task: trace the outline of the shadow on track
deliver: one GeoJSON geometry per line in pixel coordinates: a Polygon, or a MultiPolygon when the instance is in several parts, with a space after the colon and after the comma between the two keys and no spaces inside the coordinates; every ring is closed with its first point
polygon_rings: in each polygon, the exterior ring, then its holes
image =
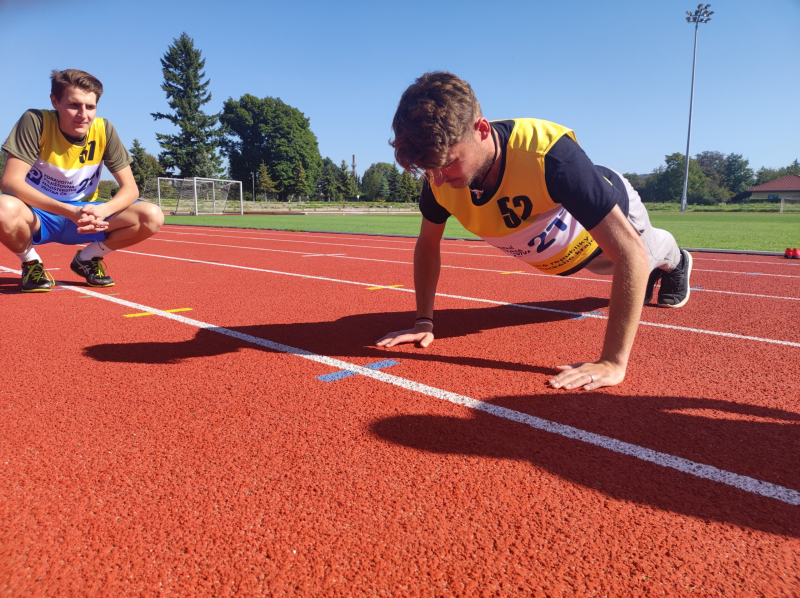
{"type": "MultiPolygon", "coordinates": [[[[800,537],[799,507],[697,477],[474,410],[467,418],[430,415],[402,415],[373,422],[371,432],[381,439],[420,451],[524,461],[572,482],[614,498],[647,505],[696,518],[737,525],[776,534],[800,537]]],[[[797,456],[800,452],[800,415],[784,411],[717,400],[669,397],[618,396],[586,393],[501,397],[491,403],[737,473],[797,490],[800,486],[797,456]]]]}
{"type": "MultiPolygon", "coordinates": [[[[346,316],[333,321],[230,327],[235,331],[329,356],[373,358],[379,360],[395,357],[399,359],[431,361],[478,367],[549,374],[555,370],[524,363],[511,362],[465,356],[446,356],[435,353],[436,343],[428,350],[400,351],[375,347],[374,342],[386,333],[406,327],[413,323],[414,315],[409,312],[385,312],[346,316]]],[[[97,361],[158,364],[174,364],[184,359],[213,356],[237,351],[243,348],[259,348],[251,344],[201,329],[191,341],[103,344],[86,347],[83,354],[97,361]]],[[[438,339],[454,338],[477,334],[485,330],[558,321],[574,317],[568,314],[533,309],[529,310],[504,306],[481,308],[436,310],[436,330],[438,339]]],[[[534,307],[572,312],[587,312],[607,307],[608,299],[583,298],[574,300],[531,303],[524,304],[534,307]]]]}

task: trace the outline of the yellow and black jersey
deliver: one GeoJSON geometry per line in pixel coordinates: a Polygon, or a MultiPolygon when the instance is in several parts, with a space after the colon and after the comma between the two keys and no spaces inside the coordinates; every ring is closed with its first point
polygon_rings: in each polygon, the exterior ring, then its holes
{"type": "Polygon", "coordinates": [[[27,110],[12,130],[2,149],[31,165],[25,182],[53,199],[64,202],[79,201],[95,201],[103,164],[113,173],[123,169],[133,161],[119,139],[113,126],[104,118],[95,118],[85,136],[80,139],[67,138],[60,129],[57,112],[53,110],[27,110]]]}
{"type": "Polygon", "coordinates": [[[431,222],[442,223],[451,215],[455,216],[465,228],[510,255],[518,258],[544,272],[561,275],[575,273],[602,251],[589,233],[617,204],[627,216],[628,199],[622,179],[610,169],[592,164],[577,142],[573,131],[555,123],[536,119],[517,119],[490,123],[500,139],[501,155],[501,172],[496,188],[486,189],[479,199],[468,189],[455,189],[446,184],[438,188],[425,184],[420,201],[422,215],[431,222]]]}

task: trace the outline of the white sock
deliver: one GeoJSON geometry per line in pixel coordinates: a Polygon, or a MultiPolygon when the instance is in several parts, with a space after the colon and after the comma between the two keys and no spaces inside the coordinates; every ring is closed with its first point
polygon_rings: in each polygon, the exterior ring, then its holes
{"type": "Polygon", "coordinates": [[[113,249],[108,248],[103,242],[95,241],[80,251],[79,255],[79,259],[83,261],[88,261],[96,257],[103,257],[110,253],[113,249]]]}
{"type": "Polygon", "coordinates": [[[24,252],[15,254],[20,258],[21,262],[29,262],[35,260],[42,261],[40,257],[36,251],[33,245],[30,245],[24,252]]]}

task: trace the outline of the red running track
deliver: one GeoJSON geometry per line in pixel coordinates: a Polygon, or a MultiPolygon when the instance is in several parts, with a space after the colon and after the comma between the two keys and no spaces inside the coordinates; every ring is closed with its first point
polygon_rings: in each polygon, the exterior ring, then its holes
{"type": "MultiPolygon", "coordinates": [[[[694,293],[685,309],[645,308],[627,380],[621,386],[590,393],[556,391],[544,385],[555,365],[598,356],[610,284],[590,274],[567,278],[543,277],[479,242],[445,242],[434,342],[429,348],[375,349],[374,340],[413,321],[412,239],[166,226],[156,238],[107,259],[118,286],[96,292],[77,286],[42,295],[18,295],[14,256],[0,262],[2,368],[0,406],[0,595],[510,596],[797,596],[800,592],[800,379],[800,268],[781,258],[695,254],[694,293]],[[328,383],[317,378],[349,367],[360,373],[328,383]],[[378,371],[357,368],[386,359],[399,363],[378,371]]],[[[71,248],[46,245],[40,253],[59,281],[79,284],[68,268],[71,248]]]]}

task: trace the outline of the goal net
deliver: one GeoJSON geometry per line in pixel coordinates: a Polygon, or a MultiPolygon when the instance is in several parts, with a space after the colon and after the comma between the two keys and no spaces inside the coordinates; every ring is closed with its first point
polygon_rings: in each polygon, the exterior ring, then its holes
{"type": "Polygon", "coordinates": [[[780,202],[780,213],[795,213],[800,212],[800,195],[790,197],[782,196],[780,202]]]}
{"type": "Polygon", "coordinates": [[[243,214],[243,193],[241,181],[206,178],[199,177],[180,179],[161,177],[146,179],[144,187],[140,195],[140,199],[156,203],[161,207],[163,211],[174,215],[179,214],[199,215],[206,214],[243,214]]]}

